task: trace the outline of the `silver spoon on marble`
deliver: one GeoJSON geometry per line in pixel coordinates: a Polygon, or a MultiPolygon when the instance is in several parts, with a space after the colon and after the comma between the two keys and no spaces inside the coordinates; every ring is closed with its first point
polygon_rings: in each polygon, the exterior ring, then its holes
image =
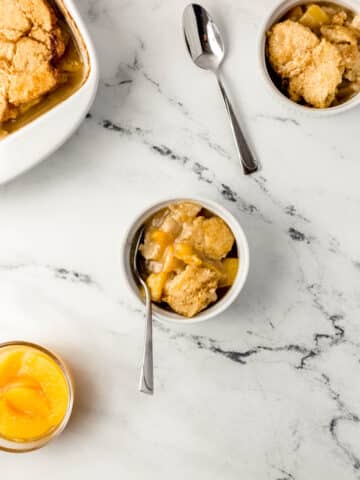
{"type": "Polygon", "coordinates": [[[139,248],[144,236],[144,226],[138,232],[134,244],[135,246],[132,255],[132,263],[133,273],[137,280],[144,290],[145,294],[145,305],[146,317],[145,334],[143,359],[141,369],[141,374],[139,384],[139,390],[144,393],[152,395],[154,393],[153,370],[153,351],[152,328],[152,305],[151,296],[149,288],[141,275],[141,267],[139,264],[139,248]]]}
{"type": "Polygon", "coordinates": [[[225,53],[225,47],[220,32],[218,28],[209,14],[203,7],[197,4],[190,4],[185,9],[183,16],[183,29],[188,50],[192,59],[197,66],[203,69],[211,71],[215,74],[228,112],[235,141],[242,165],[245,174],[250,174],[258,170],[257,162],[253,153],[250,148],[234,112],[233,108],[227,95],[220,76],[220,67],[224,59],[225,53]]]}

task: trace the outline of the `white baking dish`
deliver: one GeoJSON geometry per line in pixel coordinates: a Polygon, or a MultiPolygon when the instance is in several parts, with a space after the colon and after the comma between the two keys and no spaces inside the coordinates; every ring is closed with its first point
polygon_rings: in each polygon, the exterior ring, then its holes
{"type": "Polygon", "coordinates": [[[87,113],[94,99],[98,83],[98,66],[94,47],[84,23],[73,0],[56,0],[57,5],[67,21],[79,45],[85,66],[85,74],[83,82],[79,89],[69,97],[15,132],[0,140],[0,184],[7,182],[37,164],[61,146],[77,128],[87,113]]]}

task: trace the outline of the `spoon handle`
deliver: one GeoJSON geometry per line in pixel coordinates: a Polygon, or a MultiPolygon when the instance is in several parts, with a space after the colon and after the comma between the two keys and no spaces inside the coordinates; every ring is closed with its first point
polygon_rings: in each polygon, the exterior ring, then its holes
{"type": "Polygon", "coordinates": [[[146,284],[144,287],[145,291],[146,301],[146,318],[145,337],[144,348],[143,361],[141,369],[141,375],[139,385],[139,390],[143,393],[152,395],[154,393],[153,374],[153,347],[152,332],[153,328],[152,315],[152,304],[149,290],[146,284]]]}
{"type": "Polygon", "coordinates": [[[245,176],[246,175],[256,172],[258,170],[258,166],[254,156],[250,149],[235,114],[222,82],[219,76],[217,74],[217,79],[229,116],[232,129],[238,152],[242,165],[245,176]]]}

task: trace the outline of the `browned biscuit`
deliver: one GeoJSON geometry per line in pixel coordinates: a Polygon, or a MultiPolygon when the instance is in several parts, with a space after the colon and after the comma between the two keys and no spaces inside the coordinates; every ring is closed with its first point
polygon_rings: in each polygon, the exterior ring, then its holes
{"type": "Polygon", "coordinates": [[[62,32],[57,23],[57,19],[53,10],[46,0],[0,0],[0,93],[1,97],[0,116],[0,123],[6,121],[27,109],[27,105],[31,105],[47,93],[54,89],[62,80],[55,66],[57,61],[61,58],[65,50],[65,43],[62,32]]]}
{"type": "Polygon", "coordinates": [[[165,285],[163,300],[168,303],[173,310],[187,317],[192,317],[197,313],[203,310],[211,303],[215,302],[217,298],[216,290],[218,286],[218,279],[216,274],[211,269],[188,265],[183,271],[168,281],[165,285]]]}

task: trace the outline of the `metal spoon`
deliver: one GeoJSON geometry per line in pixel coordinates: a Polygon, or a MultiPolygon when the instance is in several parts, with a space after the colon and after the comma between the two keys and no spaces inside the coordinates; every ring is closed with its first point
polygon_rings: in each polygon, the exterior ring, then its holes
{"type": "Polygon", "coordinates": [[[150,291],[146,283],[141,276],[139,264],[139,248],[144,235],[144,226],[138,231],[134,249],[132,253],[132,263],[133,273],[139,284],[143,287],[145,294],[146,323],[145,332],[145,337],[143,359],[139,384],[139,390],[144,393],[152,395],[154,393],[153,374],[153,352],[152,329],[152,305],[150,291]]]}
{"type": "Polygon", "coordinates": [[[200,68],[212,71],[216,76],[229,116],[237,148],[243,168],[245,174],[250,174],[258,170],[258,165],[241,129],[220,77],[219,71],[225,55],[225,48],[219,30],[206,10],[201,6],[197,4],[190,4],[185,9],[183,16],[183,28],[187,47],[194,63],[200,68]]]}

